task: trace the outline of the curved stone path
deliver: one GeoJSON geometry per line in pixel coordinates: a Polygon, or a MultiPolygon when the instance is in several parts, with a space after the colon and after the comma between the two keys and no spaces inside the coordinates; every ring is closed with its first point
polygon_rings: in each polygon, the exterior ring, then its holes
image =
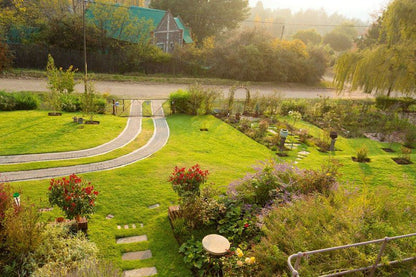
{"type": "Polygon", "coordinates": [[[0,164],[10,164],[34,162],[44,161],[61,160],[75,159],[95,156],[105,154],[128,144],[141,132],[142,112],[142,101],[137,100],[133,100],[131,106],[129,119],[125,128],[120,135],[111,141],[93,148],[74,151],[50,153],[16,155],[0,156],[0,164]]]}
{"type": "Polygon", "coordinates": [[[153,135],[146,145],[126,155],[110,160],[95,163],[62,167],[42,169],[37,170],[19,171],[2,173],[1,176],[2,180],[8,182],[49,178],[73,174],[73,173],[77,174],[98,171],[108,170],[125,166],[146,158],[159,150],[167,143],[169,136],[169,128],[163,113],[162,105],[165,100],[152,100],[153,121],[155,127],[153,135]]]}

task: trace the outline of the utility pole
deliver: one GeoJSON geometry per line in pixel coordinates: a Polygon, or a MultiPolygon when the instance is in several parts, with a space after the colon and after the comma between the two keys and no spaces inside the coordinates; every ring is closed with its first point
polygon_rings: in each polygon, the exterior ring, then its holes
{"type": "Polygon", "coordinates": [[[85,2],[88,0],[82,0],[83,6],[82,4],[83,12],[83,42],[84,60],[84,92],[86,95],[87,91],[87,60],[86,41],[86,36],[85,17],[85,2]]]}
{"type": "Polygon", "coordinates": [[[284,39],[283,38],[284,33],[285,29],[285,25],[283,24],[282,26],[280,40],[284,39]]]}

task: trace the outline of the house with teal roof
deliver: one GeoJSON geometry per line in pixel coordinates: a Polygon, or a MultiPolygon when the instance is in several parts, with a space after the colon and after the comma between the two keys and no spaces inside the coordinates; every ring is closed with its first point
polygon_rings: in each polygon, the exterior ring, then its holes
{"type": "MultiPolygon", "coordinates": [[[[131,19],[140,24],[144,21],[151,22],[153,27],[143,33],[148,33],[154,45],[158,46],[162,50],[167,53],[172,53],[176,47],[181,47],[185,44],[193,43],[189,28],[184,25],[180,17],[173,17],[170,11],[146,8],[135,6],[129,6],[129,7],[118,5],[114,5],[113,8],[127,8],[131,19]]],[[[111,19],[107,19],[106,22],[107,35],[114,39],[135,43],[139,42],[141,34],[130,34],[114,31],[111,19]]],[[[86,15],[90,20],[94,20],[93,15],[87,11],[86,15]]]]}

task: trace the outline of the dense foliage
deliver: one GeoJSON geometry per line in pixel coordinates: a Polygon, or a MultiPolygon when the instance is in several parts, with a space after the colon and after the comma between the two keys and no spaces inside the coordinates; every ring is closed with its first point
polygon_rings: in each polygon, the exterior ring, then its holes
{"type": "Polygon", "coordinates": [[[296,40],[290,41],[275,39],[260,29],[252,29],[232,34],[225,39],[217,41],[206,41],[200,50],[198,50],[191,46],[183,49],[179,49],[174,55],[174,59],[181,62],[188,74],[200,74],[203,67],[206,75],[224,78],[234,79],[244,81],[265,81],[288,82],[316,82],[320,80],[326,70],[327,64],[327,54],[324,49],[315,46],[307,47],[301,40],[296,40]]]}
{"type": "Polygon", "coordinates": [[[219,95],[219,93],[214,89],[204,88],[197,84],[190,86],[188,90],[179,90],[175,92],[170,94],[169,99],[170,107],[172,113],[181,113],[194,115],[201,114],[210,114],[213,108],[213,104],[219,95]]]}
{"type": "Polygon", "coordinates": [[[35,94],[27,93],[9,93],[2,91],[0,91],[0,110],[2,111],[25,110],[30,110],[37,109],[39,105],[40,100],[39,99],[35,94]]]}
{"type": "Polygon", "coordinates": [[[409,0],[396,0],[391,2],[387,9],[375,24],[374,23],[367,36],[359,44],[362,48],[348,52],[339,58],[336,65],[336,71],[335,82],[338,89],[343,89],[346,83],[351,83],[351,89],[362,88],[366,93],[377,92],[389,95],[394,91],[398,91],[409,95],[415,93],[416,85],[415,87],[416,79],[414,72],[416,66],[416,62],[414,58],[414,50],[416,47],[416,23],[414,15],[416,12],[416,5],[415,1],[409,0]]]}
{"type": "MultiPolygon", "coordinates": [[[[319,171],[307,170],[301,170],[288,164],[277,164],[272,161],[267,161],[259,168],[255,174],[249,174],[243,179],[230,184],[227,197],[219,197],[208,187],[204,188],[200,196],[182,198],[180,204],[182,216],[173,220],[174,233],[182,244],[179,251],[184,255],[184,261],[195,273],[201,276],[212,276],[220,271],[220,263],[224,264],[225,276],[236,276],[244,272],[245,276],[256,276],[255,258],[247,255],[242,259],[244,255],[241,249],[248,250],[252,244],[258,242],[262,234],[261,229],[263,218],[273,204],[280,205],[286,204],[301,195],[315,193],[329,194],[337,185],[336,180],[338,165],[333,163],[319,171]],[[200,241],[191,236],[195,235],[206,234],[214,230],[224,236],[231,242],[233,246],[229,253],[220,259],[207,255],[203,249],[200,241]]],[[[175,178],[185,170],[176,169],[175,178]]]]}
{"type": "MultiPolygon", "coordinates": [[[[378,187],[378,193],[371,193],[364,190],[360,192],[344,192],[340,190],[330,194],[328,197],[321,195],[308,196],[293,201],[291,205],[273,207],[265,220],[264,236],[261,241],[254,249],[254,254],[259,264],[260,271],[258,276],[280,275],[288,272],[287,259],[289,255],[306,250],[312,250],[359,242],[391,236],[401,235],[414,232],[415,224],[413,219],[416,212],[414,194],[402,195],[392,195],[390,191],[378,187]]],[[[337,269],[357,268],[370,265],[377,255],[381,245],[370,245],[363,247],[358,247],[347,250],[340,250],[322,254],[311,255],[301,263],[299,274],[304,275],[327,274],[332,273],[337,269]]],[[[382,258],[382,263],[387,261],[414,255],[415,239],[390,242],[382,258]]],[[[386,273],[413,272],[414,266],[403,262],[402,269],[396,268],[383,267],[377,271],[386,273]]]]}
{"type": "Polygon", "coordinates": [[[62,226],[50,225],[46,225],[40,221],[40,214],[35,206],[22,199],[19,206],[15,203],[11,188],[8,184],[0,183],[0,276],[62,276],[79,267],[82,268],[85,263],[90,263],[96,261],[98,251],[94,243],[89,242],[83,233],[79,233],[74,235],[70,232],[69,225],[62,226]]]}
{"type": "Polygon", "coordinates": [[[61,179],[51,179],[48,194],[49,201],[51,205],[56,205],[61,208],[69,219],[72,219],[78,216],[88,216],[95,212],[95,203],[98,193],[91,184],[86,182],[74,174],[68,177],[64,177],[61,179]]]}
{"type": "Polygon", "coordinates": [[[192,31],[195,35],[197,40],[201,42],[206,37],[218,34],[225,29],[233,29],[237,27],[240,22],[248,16],[248,0],[212,1],[182,0],[153,0],[151,3],[151,7],[156,9],[169,10],[172,12],[174,16],[180,16],[188,26],[192,27],[192,31]]]}

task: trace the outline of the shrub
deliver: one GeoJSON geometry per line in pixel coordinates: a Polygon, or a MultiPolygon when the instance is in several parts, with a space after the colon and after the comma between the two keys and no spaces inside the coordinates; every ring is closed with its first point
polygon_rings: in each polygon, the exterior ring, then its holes
{"type": "Polygon", "coordinates": [[[408,111],[410,106],[416,103],[416,100],[410,97],[397,97],[397,98],[385,96],[377,96],[376,99],[376,107],[380,109],[385,111],[388,110],[395,110],[408,111]]]}
{"type": "Polygon", "coordinates": [[[226,237],[234,244],[238,244],[244,242],[248,243],[256,238],[260,234],[260,230],[257,224],[257,219],[255,215],[256,210],[252,205],[241,206],[234,202],[230,202],[227,206],[227,210],[223,218],[219,220],[217,224],[217,228],[218,232],[226,237]]]}
{"type": "Polygon", "coordinates": [[[205,183],[207,177],[209,173],[208,170],[203,171],[198,164],[196,164],[187,170],[185,167],[181,168],[175,167],[173,172],[169,178],[169,182],[171,182],[173,189],[180,197],[184,197],[199,196],[200,192],[200,185],[205,183]]]}
{"type": "Polygon", "coordinates": [[[106,110],[106,107],[107,103],[105,99],[101,97],[97,97],[94,99],[95,111],[96,113],[100,114],[104,114],[106,110]]]}
{"type": "Polygon", "coordinates": [[[415,148],[416,146],[416,129],[414,126],[410,125],[405,131],[405,138],[404,145],[407,147],[411,148],[415,148]]]}
{"type": "Polygon", "coordinates": [[[404,146],[402,146],[401,149],[401,158],[402,158],[409,161],[411,160],[412,149],[408,148],[404,146]]]}
{"type": "Polygon", "coordinates": [[[192,270],[195,275],[200,276],[215,276],[219,273],[220,269],[219,265],[218,260],[215,267],[212,267],[211,262],[215,257],[210,257],[204,249],[203,250],[202,242],[193,238],[182,244],[179,249],[179,253],[183,255],[185,264],[192,270]]]}
{"type": "Polygon", "coordinates": [[[257,276],[257,265],[255,257],[251,256],[248,256],[246,250],[239,248],[234,249],[236,250],[232,249],[225,257],[221,258],[222,262],[222,269],[224,276],[231,277],[247,276],[248,277],[257,276]]]}
{"type": "Polygon", "coordinates": [[[12,62],[12,55],[7,44],[8,43],[4,43],[0,38],[0,73],[7,69],[11,66],[12,62]]]}
{"type": "Polygon", "coordinates": [[[86,263],[90,263],[97,259],[98,250],[95,244],[87,240],[83,232],[78,232],[75,236],[71,235],[67,226],[57,225],[48,225],[42,235],[42,242],[36,249],[32,255],[32,258],[36,263],[39,266],[33,274],[33,276],[64,276],[71,271],[80,270],[86,263]]]}
{"type": "Polygon", "coordinates": [[[60,96],[61,106],[61,110],[67,112],[72,112],[81,111],[81,98],[79,95],[69,94],[64,94],[60,96]]]}
{"type": "Polygon", "coordinates": [[[6,184],[0,184],[0,260],[0,276],[29,276],[31,272],[35,269],[31,255],[37,248],[41,244],[42,240],[41,234],[45,226],[39,222],[40,215],[37,210],[33,205],[24,202],[17,206],[14,203],[11,188],[6,184]]]}
{"type": "Polygon", "coordinates": [[[364,162],[368,161],[368,149],[364,144],[362,147],[358,149],[357,154],[357,161],[360,162],[364,162]]]}
{"type": "Polygon", "coordinates": [[[72,219],[81,216],[87,216],[95,212],[95,201],[99,191],[94,190],[94,187],[84,181],[79,177],[72,173],[68,178],[64,177],[61,179],[51,179],[49,189],[48,197],[51,205],[56,205],[61,208],[69,219],[72,219]]]}
{"type": "Polygon", "coordinates": [[[169,99],[171,110],[173,114],[178,113],[182,113],[187,114],[188,112],[188,103],[190,96],[189,91],[179,90],[175,92],[170,94],[169,99]]]}
{"type": "Polygon", "coordinates": [[[3,91],[0,91],[0,110],[4,111],[23,110],[30,110],[37,109],[39,104],[39,100],[37,96],[33,94],[29,93],[23,93],[25,92],[20,93],[16,92],[17,93],[7,93],[3,91]]]}
{"type": "Polygon", "coordinates": [[[305,102],[300,100],[291,100],[287,101],[283,101],[280,106],[280,114],[284,116],[285,116],[289,115],[289,111],[293,111],[292,112],[296,111],[300,113],[301,114],[305,114],[306,112],[307,107],[305,102]]]}
{"type": "Polygon", "coordinates": [[[278,164],[273,161],[264,162],[264,167],[257,168],[257,172],[253,174],[249,174],[242,179],[230,184],[228,188],[227,194],[232,198],[247,204],[255,204],[263,206],[272,202],[280,203],[284,203],[291,200],[292,195],[313,193],[315,192],[327,194],[337,186],[336,178],[338,170],[341,165],[337,161],[332,161],[327,165],[323,166],[320,170],[302,170],[286,163],[282,163],[278,164]]]}
{"type": "MultiPolygon", "coordinates": [[[[259,276],[271,276],[288,274],[287,259],[289,255],[302,251],[319,249],[392,236],[413,233],[416,226],[413,219],[416,214],[416,200],[414,194],[402,195],[392,194],[389,190],[379,186],[376,193],[336,191],[328,196],[318,195],[312,195],[295,200],[290,205],[282,206],[274,206],[266,218],[264,228],[265,234],[260,243],[254,247],[254,252],[259,268],[259,276]]],[[[318,254],[309,256],[307,262],[303,259],[299,272],[301,276],[313,276],[324,273],[332,272],[336,269],[355,268],[369,265],[375,259],[381,245],[370,245],[346,250],[333,251],[326,254],[318,254]]],[[[394,246],[389,244],[383,257],[393,260],[414,253],[416,243],[414,239],[394,242],[394,246]]],[[[414,266],[404,262],[403,267],[407,267],[408,272],[414,272],[414,266]]],[[[409,191],[415,191],[409,186],[409,191]]]]}

